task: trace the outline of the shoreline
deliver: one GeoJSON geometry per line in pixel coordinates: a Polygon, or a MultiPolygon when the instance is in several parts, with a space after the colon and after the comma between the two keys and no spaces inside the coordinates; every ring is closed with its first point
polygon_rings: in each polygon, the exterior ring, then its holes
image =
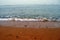
{"type": "Polygon", "coordinates": [[[0,18],[0,21],[36,21],[45,22],[49,21],[47,22],[60,22],[60,20],[54,19],[42,18],[35,18],[37,19],[31,18],[0,18]]]}
{"type": "Polygon", "coordinates": [[[11,27],[9,26],[14,27],[27,28],[60,28],[60,22],[48,22],[50,21],[45,22],[35,21],[0,21],[0,25],[2,26],[6,26],[11,27]]]}

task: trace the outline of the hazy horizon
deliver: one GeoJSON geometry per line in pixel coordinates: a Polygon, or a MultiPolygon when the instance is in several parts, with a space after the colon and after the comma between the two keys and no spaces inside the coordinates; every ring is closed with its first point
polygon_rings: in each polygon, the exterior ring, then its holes
{"type": "Polygon", "coordinates": [[[44,5],[60,5],[60,0],[0,0],[0,5],[33,5],[37,4],[44,5]]]}

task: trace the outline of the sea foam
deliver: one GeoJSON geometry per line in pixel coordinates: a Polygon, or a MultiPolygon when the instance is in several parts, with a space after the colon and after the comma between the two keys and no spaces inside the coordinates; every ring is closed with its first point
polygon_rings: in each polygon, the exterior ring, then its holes
{"type": "Polygon", "coordinates": [[[17,18],[0,18],[0,21],[14,21],[12,20],[17,21],[39,21],[39,19],[31,19],[23,18],[25,19],[17,18]]]}

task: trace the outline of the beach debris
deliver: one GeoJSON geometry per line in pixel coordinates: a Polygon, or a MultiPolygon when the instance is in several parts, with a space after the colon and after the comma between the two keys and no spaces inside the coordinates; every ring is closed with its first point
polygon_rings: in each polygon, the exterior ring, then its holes
{"type": "Polygon", "coordinates": [[[28,25],[24,25],[25,29],[27,26],[28,25]]]}
{"type": "Polygon", "coordinates": [[[15,18],[12,18],[12,21],[15,21],[15,18]]]}
{"type": "Polygon", "coordinates": [[[46,18],[43,18],[42,21],[45,22],[50,21],[46,18]]]}
{"type": "Polygon", "coordinates": [[[16,38],[19,38],[19,36],[16,36],[16,38]]]}
{"type": "Polygon", "coordinates": [[[34,37],[34,40],[38,39],[35,37],[34,37]]]}

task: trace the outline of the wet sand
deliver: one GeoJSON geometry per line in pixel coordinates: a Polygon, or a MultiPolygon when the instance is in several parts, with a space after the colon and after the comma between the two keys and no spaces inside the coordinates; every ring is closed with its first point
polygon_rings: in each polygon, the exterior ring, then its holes
{"type": "Polygon", "coordinates": [[[24,29],[24,27],[29,28],[60,28],[60,22],[48,22],[50,21],[45,22],[35,21],[0,21],[0,25],[4,26],[8,26],[13,27],[11,26],[16,27],[21,27],[19,28],[23,27],[24,29]]]}
{"type": "Polygon", "coordinates": [[[2,22],[2,21],[0,22],[0,40],[60,40],[60,28],[59,27],[60,27],[60,25],[59,25],[60,23],[59,22],[13,22],[11,21],[11,22],[8,21],[8,22],[5,21],[5,22],[2,22]],[[51,27],[51,28],[46,27],[46,23],[50,25],[47,26],[51,27]],[[59,26],[59,27],[53,27],[54,25],[58,24],[57,26],[59,26]],[[39,25],[41,25],[39,26],[39,25]],[[40,26],[42,26],[40,27],[40,26]],[[40,23],[40,24],[39,23],[40,23]],[[31,26],[31,27],[30,27],[31,26]],[[44,26],[44,27],[43,27],[44,26]],[[42,28],[41,28],[42,27],[42,28]],[[52,27],[53,27],[53,28],[52,27]]]}

